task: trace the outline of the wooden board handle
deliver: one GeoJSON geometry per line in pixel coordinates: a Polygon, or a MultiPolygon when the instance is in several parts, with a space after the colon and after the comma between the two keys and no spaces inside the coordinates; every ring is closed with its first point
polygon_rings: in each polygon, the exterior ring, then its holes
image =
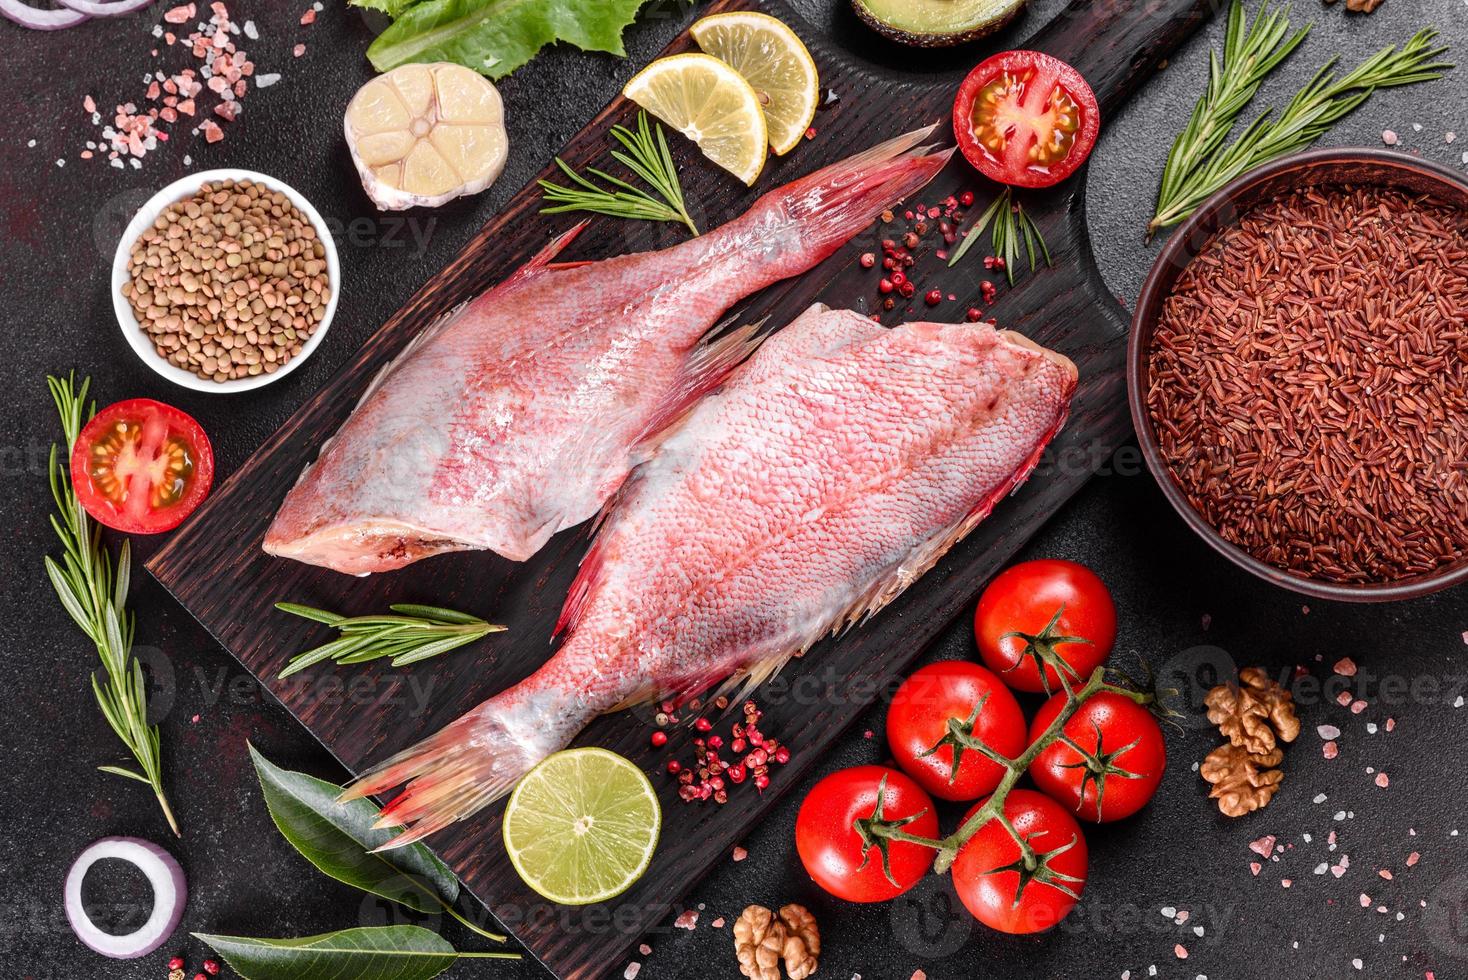
{"type": "Polygon", "coordinates": [[[1224,0],[1073,0],[1069,6],[1024,43],[1022,47],[1046,52],[1074,66],[1092,87],[1108,117],[1155,71],[1157,64],[1222,7],[1224,0]]]}

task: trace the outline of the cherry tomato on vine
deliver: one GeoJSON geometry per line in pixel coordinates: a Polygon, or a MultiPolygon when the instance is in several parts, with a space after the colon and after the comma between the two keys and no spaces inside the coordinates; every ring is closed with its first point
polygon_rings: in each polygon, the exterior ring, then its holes
{"type": "Polygon", "coordinates": [[[919,844],[863,836],[863,829],[875,820],[899,824],[904,832],[927,838],[937,838],[938,820],[931,798],[911,779],[894,769],[869,765],[841,770],[820,780],[803,801],[796,821],[796,848],[806,870],[821,887],[834,896],[851,902],[875,902],[891,899],[913,887],[932,866],[937,851],[919,844]]]}
{"type": "MultiPolygon", "coordinates": [[[[1160,783],[1166,763],[1166,751],[1162,730],[1150,711],[1125,696],[1102,690],[1084,702],[1062,728],[1065,738],[1085,751],[1085,756],[1063,740],[1058,740],[1039,753],[1028,771],[1038,788],[1086,821],[1111,822],[1134,814],[1152,799],[1160,783]]],[[[1029,738],[1033,745],[1066,706],[1067,696],[1061,692],[1045,703],[1032,722],[1029,738]]]]}
{"type": "Polygon", "coordinates": [[[177,527],[205,499],[212,485],[214,467],[211,443],[201,427],[188,413],[151,399],[142,398],[120,401],[102,410],[82,428],[74,444],[70,462],[71,477],[76,496],[88,514],[104,525],[129,533],[153,534],[177,527]]]}
{"type": "Polygon", "coordinates": [[[1008,185],[1031,188],[1048,187],[1066,179],[1084,163],[1095,145],[1100,127],[1100,109],[1092,89],[1072,66],[1041,52],[1018,50],[995,54],[975,68],[962,82],[954,103],[953,122],[960,149],[967,160],[989,178],[1008,185]]]}
{"type": "MultiPolygon", "coordinates": [[[[1007,795],[1003,811],[1017,834],[1031,847],[1032,855],[1028,862],[1019,844],[999,820],[990,820],[960,847],[951,869],[955,888],[965,907],[981,922],[1001,932],[1018,935],[1043,932],[1057,925],[1074,907],[1086,884],[1089,852],[1080,826],[1066,810],[1048,796],[1032,790],[1014,789],[1007,795]]],[[[965,821],[982,807],[982,803],[970,810],[965,821]]]]}
{"type": "Polygon", "coordinates": [[[1110,654],[1116,635],[1116,610],[1110,594],[1098,576],[1083,566],[1065,560],[1045,559],[1016,564],[998,575],[981,595],[975,615],[975,636],[983,662],[1016,690],[1046,694],[1063,690],[1057,665],[1065,667],[1067,684],[1078,687],[1110,654]]]}
{"type": "Polygon", "coordinates": [[[887,736],[891,750],[900,767],[933,796],[947,800],[972,800],[993,792],[1007,770],[964,741],[973,738],[1011,760],[1026,748],[1025,721],[1019,704],[997,675],[982,666],[964,661],[944,661],[924,667],[911,675],[896,692],[887,716],[887,736]],[[950,719],[956,722],[958,731],[950,731],[950,719]]]}

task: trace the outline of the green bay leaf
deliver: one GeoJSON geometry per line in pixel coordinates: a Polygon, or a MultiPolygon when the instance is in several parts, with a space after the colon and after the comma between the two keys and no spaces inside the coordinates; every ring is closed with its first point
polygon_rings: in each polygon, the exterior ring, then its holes
{"type": "Polygon", "coordinates": [[[379,853],[369,853],[395,836],[395,830],[371,828],[381,812],[371,800],[361,799],[337,803],[342,788],[325,780],[275,767],[250,745],[250,751],[270,815],[285,839],[318,869],[334,879],[423,913],[438,912],[455,901],[460,887],[457,878],[425,845],[418,843],[379,853]]]}
{"type": "Polygon", "coordinates": [[[376,70],[385,71],[406,63],[448,61],[464,65],[492,78],[502,78],[529,61],[543,47],[558,40],[568,42],[584,50],[606,52],[623,57],[622,32],[631,23],[646,0],[422,0],[402,10],[397,20],[371,43],[366,54],[376,70]]]}
{"type": "Polygon", "coordinates": [[[232,969],[248,980],[297,980],[301,978],[358,977],[379,980],[428,980],[446,970],[460,955],[439,935],[418,926],[400,925],[381,927],[362,927],[297,939],[262,939],[194,933],[196,937],[214,949],[232,969]]]}

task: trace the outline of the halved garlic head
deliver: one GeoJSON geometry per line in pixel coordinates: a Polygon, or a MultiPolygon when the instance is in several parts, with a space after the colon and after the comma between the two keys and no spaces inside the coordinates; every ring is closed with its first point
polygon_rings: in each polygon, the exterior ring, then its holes
{"type": "Polygon", "coordinates": [[[501,98],[490,80],[468,68],[450,63],[402,65],[370,81],[359,90],[347,107],[344,123],[346,140],[368,196],[383,210],[401,210],[415,206],[434,207],[460,196],[475,194],[489,186],[503,170],[508,148],[501,98]]]}

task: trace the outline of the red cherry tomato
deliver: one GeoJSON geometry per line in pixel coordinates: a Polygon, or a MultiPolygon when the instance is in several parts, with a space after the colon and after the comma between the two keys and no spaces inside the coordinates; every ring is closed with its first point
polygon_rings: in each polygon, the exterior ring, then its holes
{"type": "Polygon", "coordinates": [[[936,839],[939,822],[931,799],[914,781],[896,770],[878,766],[860,766],[832,773],[815,785],[802,804],[796,820],[796,848],[806,870],[821,887],[834,896],[851,902],[875,902],[891,899],[913,887],[931,867],[937,852],[925,846],[899,841],[888,842],[886,872],[880,847],[865,845],[854,822],[878,818],[889,821],[912,819],[901,828],[909,834],[936,839]]]}
{"type": "MultiPolygon", "coordinates": [[[[1123,695],[1103,690],[1090,697],[1063,726],[1065,737],[1091,755],[1089,759],[1059,739],[1040,753],[1028,771],[1038,788],[1086,821],[1111,822],[1135,814],[1152,799],[1160,783],[1167,759],[1162,729],[1149,711],[1123,695]]],[[[1050,725],[1066,705],[1066,695],[1061,692],[1045,703],[1032,722],[1029,738],[1032,745],[1050,725]]]]}
{"type": "Polygon", "coordinates": [[[1056,664],[1064,665],[1069,685],[1078,687],[1111,653],[1116,633],[1116,610],[1108,589],[1097,576],[1085,567],[1069,561],[1049,559],[1026,562],[1010,567],[994,579],[982,594],[975,615],[975,638],[984,663],[1001,676],[1012,689],[1049,694],[1063,689],[1056,664]],[[1042,659],[1045,663],[1043,676],[1039,670],[1042,659]]]}
{"type": "MultiPolygon", "coordinates": [[[[981,923],[1008,934],[1028,934],[1046,931],[1061,921],[1074,907],[1085,886],[1088,866],[1088,849],[1079,824],[1064,808],[1043,793],[1017,788],[1007,796],[1003,810],[1015,830],[1034,852],[1034,867],[1027,867],[1019,845],[999,820],[990,820],[960,848],[951,869],[956,891],[965,906],[981,923]]],[[[966,815],[965,820],[982,806],[982,802],[966,815]]]]}
{"type": "Polygon", "coordinates": [[[994,672],[967,661],[944,661],[922,668],[909,677],[896,692],[887,716],[887,736],[894,758],[929,794],[947,800],[972,800],[995,791],[1006,770],[974,748],[965,747],[949,730],[949,719],[957,719],[964,735],[977,739],[1006,758],[1016,758],[1026,747],[1024,716],[1017,701],[994,672]],[[960,761],[954,774],[955,750],[960,761]]]}
{"type": "Polygon", "coordinates": [[[960,149],[971,164],[993,180],[1018,187],[1037,188],[1055,185],[1075,172],[1088,159],[1100,130],[1100,110],[1094,93],[1081,75],[1070,65],[1042,52],[1018,50],[995,54],[975,68],[961,84],[954,105],[954,128],[960,149]]]}
{"type": "Polygon", "coordinates": [[[132,399],[113,404],[97,414],[82,429],[74,445],[70,463],[71,478],[77,497],[88,514],[104,525],[129,533],[150,534],[169,530],[180,524],[206,498],[213,483],[213,449],[202,428],[192,417],[174,407],[149,399],[132,399]]]}

